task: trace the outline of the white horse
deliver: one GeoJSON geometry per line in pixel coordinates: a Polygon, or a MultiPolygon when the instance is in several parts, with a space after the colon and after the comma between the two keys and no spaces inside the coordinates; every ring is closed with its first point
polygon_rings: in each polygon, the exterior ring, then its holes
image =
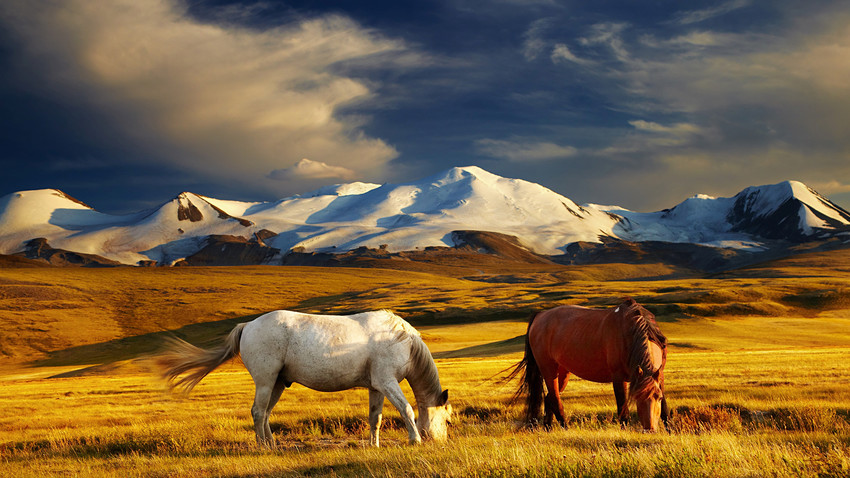
{"type": "Polygon", "coordinates": [[[237,325],[220,346],[209,350],[201,349],[179,339],[169,339],[170,349],[157,360],[170,387],[182,389],[186,394],[209,373],[239,353],[256,386],[255,399],[251,409],[257,441],[262,446],[274,446],[274,440],[269,425],[269,415],[284,390],[295,382],[314,390],[328,392],[363,387],[369,390],[370,444],[379,447],[379,434],[385,395],[399,411],[408,431],[410,443],[420,443],[423,437],[443,442],[447,437],[446,426],[451,414],[447,390],[442,390],[435,364],[429,350],[413,327],[395,314],[386,310],[366,312],[349,316],[312,315],[289,311],[276,311],[265,314],[250,322],[237,325]],[[399,384],[405,378],[408,382],[415,396],[419,411],[417,420],[399,384]]]}

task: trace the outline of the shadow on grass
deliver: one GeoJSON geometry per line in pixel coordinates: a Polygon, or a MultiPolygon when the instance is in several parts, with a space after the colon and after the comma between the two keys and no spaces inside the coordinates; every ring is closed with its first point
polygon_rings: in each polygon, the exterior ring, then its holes
{"type": "MultiPolygon", "coordinates": [[[[180,338],[200,347],[204,348],[216,343],[239,323],[248,322],[266,312],[219,320],[186,325],[177,329],[154,332],[97,343],[71,347],[46,353],[47,358],[29,362],[30,367],[88,366],[87,368],[58,375],[56,377],[80,375],[86,373],[86,370],[99,371],[109,370],[115,363],[149,357],[160,352],[165,337],[172,336],[180,338]]],[[[320,309],[328,304],[343,302],[357,296],[361,292],[354,292],[337,295],[308,299],[290,310],[311,310],[320,309]]]]}
{"type": "MultiPolygon", "coordinates": [[[[175,336],[205,349],[219,341],[239,323],[251,321],[263,313],[232,318],[186,325],[177,329],[154,332],[97,343],[77,346],[47,352],[45,358],[27,363],[33,367],[81,366],[86,368],[56,375],[60,377],[107,371],[116,367],[119,362],[150,357],[161,351],[164,337],[175,336]]],[[[443,310],[407,310],[403,307],[396,311],[414,326],[478,323],[505,320],[525,320],[530,312],[524,309],[503,309],[465,310],[450,308],[443,310]]],[[[289,310],[346,315],[365,311],[360,309],[342,310],[324,310],[330,307],[350,302],[363,296],[370,291],[359,291],[304,300],[289,310]]],[[[437,354],[436,358],[493,356],[523,350],[522,336],[513,339],[437,354]]]]}
{"type": "Polygon", "coordinates": [[[525,343],[525,334],[509,339],[449,351],[439,352],[432,355],[437,359],[454,358],[487,357],[496,356],[524,351],[525,343]]]}
{"type": "Polygon", "coordinates": [[[217,341],[232,330],[235,325],[252,320],[261,314],[256,314],[221,320],[187,325],[174,330],[155,332],[92,344],[77,346],[55,351],[48,352],[46,358],[28,363],[34,367],[81,366],[96,366],[113,364],[117,362],[147,357],[160,351],[165,337],[170,336],[175,336],[202,347],[206,346],[217,341]]]}

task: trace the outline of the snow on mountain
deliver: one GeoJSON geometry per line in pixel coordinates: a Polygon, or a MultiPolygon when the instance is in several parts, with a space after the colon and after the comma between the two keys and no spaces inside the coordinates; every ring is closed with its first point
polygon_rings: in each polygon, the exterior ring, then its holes
{"type": "Polygon", "coordinates": [[[803,240],[850,229],[850,214],[802,183],[795,181],[786,181],[781,183],[747,188],[731,198],[716,198],[705,195],[695,195],[670,209],[649,213],[639,213],[616,207],[594,206],[623,217],[624,221],[615,227],[613,233],[617,237],[631,241],[644,241],[687,242],[719,247],[760,248],[764,239],[803,240]]]}
{"type": "Polygon", "coordinates": [[[358,195],[363,194],[380,186],[379,184],[358,182],[352,182],[354,183],[340,184],[336,184],[319,188],[319,189],[309,193],[299,195],[299,197],[313,197],[330,195],[333,196],[341,196],[358,195]]]}
{"type": "Polygon", "coordinates": [[[569,199],[539,185],[522,180],[501,178],[477,167],[454,168],[419,181],[395,185],[385,184],[362,193],[335,197],[321,196],[283,200],[268,208],[259,208],[242,216],[275,231],[283,231],[271,244],[283,250],[301,246],[309,250],[346,250],[361,246],[377,247],[386,243],[389,250],[410,250],[420,247],[453,245],[450,235],[451,231],[461,229],[481,229],[519,236],[533,249],[546,253],[558,253],[558,248],[576,240],[597,240],[600,233],[609,233],[617,220],[604,213],[584,210],[569,199]]]}
{"type": "MultiPolygon", "coordinates": [[[[131,252],[139,255],[132,263],[142,260],[154,260],[160,263],[171,263],[195,252],[200,249],[206,237],[212,234],[224,234],[240,236],[250,235],[256,228],[254,224],[247,220],[232,216],[209,202],[204,197],[185,191],[172,200],[145,214],[141,214],[138,220],[128,225],[115,225],[85,234],[78,234],[79,240],[88,243],[100,244],[104,257],[125,262],[122,258],[131,252]]],[[[78,250],[63,243],[50,244],[54,247],[78,250]]]]}
{"type": "Polygon", "coordinates": [[[246,202],[215,199],[185,192],[154,209],[124,216],[102,214],[57,190],[22,191],[0,198],[0,253],[8,254],[22,251],[29,240],[43,236],[53,248],[98,255],[127,264],[151,260],[167,265],[208,247],[211,234],[252,238],[261,236],[264,243],[285,252],[297,246],[312,251],[344,251],[363,246],[375,248],[385,244],[391,251],[454,245],[452,230],[477,230],[497,232],[518,237],[528,248],[543,254],[560,254],[567,244],[578,241],[595,242],[606,236],[632,241],[688,242],[724,247],[760,247],[764,239],[803,240],[850,229],[850,214],[803,184],[794,181],[748,188],[732,198],[718,198],[702,195],[691,197],[671,209],[646,214],[615,206],[581,205],[540,185],[518,179],[503,178],[476,167],[455,168],[418,181],[400,184],[355,183],[327,186],[316,191],[271,202],[246,202]]]}
{"type": "Polygon", "coordinates": [[[745,232],[763,237],[775,239],[790,237],[795,239],[815,235],[824,230],[846,228],[850,221],[850,214],[802,183],[795,181],[787,181],[776,185],[747,188],[734,197],[735,203],[727,219],[733,226],[734,230],[745,232]]]}
{"type": "Polygon", "coordinates": [[[90,207],[58,190],[52,189],[23,191],[8,195],[0,199],[0,223],[6,228],[15,229],[48,228],[55,227],[60,228],[65,227],[70,228],[90,225],[105,221],[109,216],[96,212],[90,207]]]}
{"type": "Polygon", "coordinates": [[[197,250],[203,238],[211,234],[226,234],[243,235],[251,225],[249,221],[231,217],[199,196],[189,193],[184,193],[155,209],[124,216],[114,216],[100,213],[57,190],[41,190],[14,193],[0,199],[0,254],[19,252],[30,239],[44,237],[52,247],[89,254],[94,254],[131,265],[143,260],[155,260],[162,263],[169,263],[197,250]]]}
{"type": "Polygon", "coordinates": [[[23,248],[23,243],[31,238],[43,237],[54,240],[63,238],[75,232],[98,227],[115,220],[115,217],[97,212],[85,204],[58,190],[51,189],[16,192],[0,198],[0,252],[5,251],[15,252],[23,248]]]}

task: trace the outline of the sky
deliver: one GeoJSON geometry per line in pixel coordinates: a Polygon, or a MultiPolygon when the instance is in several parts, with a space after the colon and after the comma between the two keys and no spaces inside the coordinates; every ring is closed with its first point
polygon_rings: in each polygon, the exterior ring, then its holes
{"type": "Polygon", "coordinates": [[[459,166],[476,165],[501,176],[537,182],[579,203],[615,204],[639,212],[668,208],[697,193],[729,198],[747,186],[800,180],[846,209],[850,207],[850,4],[841,0],[615,1],[505,0],[355,1],[119,0],[2,0],[0,12],[0,196],[23,189],[58,188],[102,212],[121,214],[153,207],[187,191],[221,199],[269,201],[345,182],[404,183],[459,166]]]}

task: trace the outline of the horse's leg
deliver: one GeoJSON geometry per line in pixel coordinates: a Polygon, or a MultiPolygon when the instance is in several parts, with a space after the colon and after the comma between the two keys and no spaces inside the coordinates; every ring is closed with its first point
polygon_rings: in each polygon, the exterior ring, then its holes
{"type": "Polygon", "coordinates": [[[269,406],[274,388],[274,382],[260,382],[255,378],[255,382],[256,386],[254,403],[251,409],[255,433],[258,445],[263,446],[271,446],[272,438],[270,432],[267,434],[268,427],[269,406]]]}
{"type": "Polygon", "coordinates": [[[548,431],[551,430],[554,416],[554,411],[550,403],[549,399],[548,394],[544,397],[544,412],[543,425],[544,429],[548,431]]]}
{"type": "Polygon", "coordinates": [[[545,430],[550,430],[553,422],[553,417],[557,417],[563,425],[563,410],[560,398],[560,387],[558,383],[559,365],[553,361],[539,361],[538,366],[546,388],[546,394],[544,397],[544,414],[543,425],[545,430]]]}
{"type": "Polygon", "coordinates": [[[614,379],[613,386],[617,407],[618,419],[621,425],[625,427],[628,423],[629,413],[628,406],[626,398],[628,383],[614,379]]]}
{"type": "Polygon", "coordinates": [[[257,363],[252,360],[252,355],[243,353],[243,362],[251,375],[255,384],[255,397],[251,410],[256,438],[258,445],[269,447],[275,445],[268,421],[270,412],[277,402],[286,386],[284,381],[280,379],[282,364],[266,362],[257,363]]]}
{"type": "Polygon", "coordinates": [[[370,443],[372,446],[379,447],[379,436],[382,419],[382,412],[384,404],[384,394],[376,390],[370,389],[369,392],[369,412],[370,434],[370,443]]]}
{"type": "Polygon", "coordinates": [[[269,446],[275,446],[275,440],[271,431],[269,421],[271,411],[278,402],[283,392],[287,387],[287,385],[283,379],[278,378],[275,383],[272,389],[267,407],[264,422],[264,428],[265,438],[269,446]]]}
{"type": "Polygon", "coordinates": [[[547,409],[546,416],[544,420],[544,427],[551,428],[553,414],[562,427],[566,427],[563,404],[560,395],[561,388],[559,384],[558,376],[556,375],[550,379],[544,379],[547,389],[547,393],[544,401],[547,409]]]}
{"type": "Polygon", "coordinates": [[[398,411],[399,411],[409,433],[409,440],[411,444],[416,444],[421,443],[422,439],[417,429],[415,421],[415,415],[413,409],[407,400],[399,384],[392,379],[385,382],[375,388],[385,395],[398,411]]]}
{"type": "Polygon", "coordinates": [[[558,378],[557,376],[558,383],[557,406],[555,410],[556,418],[557,416],[562,427],[566,428],[565,413],[561,396],[569,380],[570,374],[568,370],[561,368],[558,372],[558,378]]]}

